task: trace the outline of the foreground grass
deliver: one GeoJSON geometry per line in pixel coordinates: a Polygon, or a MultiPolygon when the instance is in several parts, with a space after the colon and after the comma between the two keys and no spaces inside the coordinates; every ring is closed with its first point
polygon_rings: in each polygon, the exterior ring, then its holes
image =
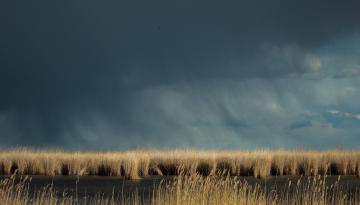
{"type": "Polygon", "coordinates": [[[16,172],[22,175],[46,175],[50,176],[59,175],[93,175],[116,176],[123,176],[129,179],[135,179],[143,176],[152,175],[179,175],[179,167],[185,174],[192,175],[197,174],[205,176],[211,176],[225,173],[234,176],[252,176],[260,178],[275,175],[303,175],[307,176],[328,175],[360,175],[360,151],[344,151],[336,150],[319,152],[321,151],[277,150],[235,151],[206,151],[186,150],[164,151],[153,150],[145,151],[140,150],[121,152],[73,152],[34,150],[25,149],[17,149],[13,150],[4,150],[0,151],[0,175],[10,175],[16,172]]]}
{"type": "Polygon", "coordinates": [[[152,191],[151,198],[145,202],[136,191],[132,194],[128,195],[121,195],[118,199],[114,194],[107,198],[99,196],[85,201],[76,197],[68,196],[64,193],[59,197],[52,188],[51,185],[34,193],[30,194],[28,183],[30,178],[24,177],[17,183],[14,176],[0,181],[0,205],[21,205],[25,204],[32,205],[72,205],[83,204],[106,205],[139,205],[143,204],[156,205],[243,205],[261,204],[272,205],[284,204],[289,205],[311,204],[322,205],[328,204],[345,205],[345,204],[354,205],[360,204],[360,193],[356,190],[349,191],[347,187],[340,185],[339,181],[329,185],[325,185],[326,177],[315,177],[301,178],[297,182],[285,184],[280,187],[275,186],[267,189],[263,186],[257,185],[250,185],[236,177],[225,176],[217,177],[206,177],[198,175],[184,175],[180,174],[173,182],[165,182],[161,183],[152,191]]]}

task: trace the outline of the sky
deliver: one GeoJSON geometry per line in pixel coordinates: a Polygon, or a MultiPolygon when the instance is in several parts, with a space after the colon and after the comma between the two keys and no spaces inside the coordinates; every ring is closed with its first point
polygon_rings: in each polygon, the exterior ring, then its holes
{"type": "Polygon", "coordinates": [[[115,0],[11,1],[0,1],[0,148],[24,146],[38,148],[56,148],[68,150],[117,150],[151,148],[247,149],[275,148],[298,149],[355,149],[360,147],[360,2],[347,0],[236,0],[152,0],[115,0]]]}

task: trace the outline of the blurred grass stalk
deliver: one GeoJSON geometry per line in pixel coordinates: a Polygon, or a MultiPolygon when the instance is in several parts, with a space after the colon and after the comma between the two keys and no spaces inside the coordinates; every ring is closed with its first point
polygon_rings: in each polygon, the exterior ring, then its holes
{"type": "MultiPolygon", "coordinates": [[[[255,205],[259,204],[274,205],[285,204],[289,205],[308,204],[312,204],[323,205],[328,204],[345,205],[353,205],[360,204],[360,195],[358,190],[351,192],[346,186],[340,185],[339,181],[340,177],[334,184],[326,185],[326,176],[308,177],[303,177],[294,182],[290,181],[286,184],[269,188],[257,184],[252,186],[241,180],[237,177],[232,177],[228,175],[220,176],[210,176],[206,177],[199,175],[184,175],[182,172],[174,181],[162,182],[151,192],[151,198],[145,201],[137,191],[130,194],[115,196],[116,192],[113,192],[112,196],[106,197],[100,194],[95,197],[86,200],[80,199],[76,196],[67,195],[67,193],[57,194],[51,185],[38,190],[33,193],[30,192],[29,185],[31,178],[27,177],[23,177],[19,179],[14,175],[0,181],[0,205],[59,205],[91,204],[98,205],[138,205],[142,204],[159,205],[197,205],[201,204],[208,205],[255,205]]],[[[116,190],[119,194],[122,190],[116,190]]]]}

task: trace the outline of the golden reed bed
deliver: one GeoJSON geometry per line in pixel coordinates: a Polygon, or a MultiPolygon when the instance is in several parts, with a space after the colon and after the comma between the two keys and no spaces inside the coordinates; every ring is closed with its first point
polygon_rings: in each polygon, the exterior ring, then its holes
{"type": "Polygon", "coordinates": [[[50,176],[59,175],[80,175],[123,176],[130,179],[151,175],[178,175],[180,169],[185,173],[189,175],[199,174],[205,176],[211,175],[226,174],[234,176],[252,176],[260,178],[269,176],[280,175],[303,175],[307,176],[328,175],[360,175],[360,151],[344,151],[340,150],[322,151],[278,150],[234,151],[209,151],[187,150],[162,151],[156,150],[139,150],[120,152],[75,152],[51,151],[24,149],[0,150],[0,175],[10,175],[15,173],[23,175],[46,175],[50,176]]]}

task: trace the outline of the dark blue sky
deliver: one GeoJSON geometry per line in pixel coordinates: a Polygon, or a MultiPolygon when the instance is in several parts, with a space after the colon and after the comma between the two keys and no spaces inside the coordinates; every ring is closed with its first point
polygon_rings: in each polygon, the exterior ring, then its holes
{"type": "Polygon", "coordinates": [[[360,1],[304,0],[206,1],[187,0],[177,1],[147,1],[143,0],[121,1],[72,0],[68,1],[1,1],[0,6],[0,147],[25,146],[71,149],[116,149],[160,147],[241,148],[247,149],[268,147],[303,148],[358,148],[360,144],[360,86],[360,1]]]}

